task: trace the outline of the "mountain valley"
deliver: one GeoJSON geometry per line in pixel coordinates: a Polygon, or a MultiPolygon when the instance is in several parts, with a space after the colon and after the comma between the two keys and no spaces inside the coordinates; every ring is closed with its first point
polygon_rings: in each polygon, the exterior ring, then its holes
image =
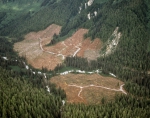
{"type": "Polygon", "coordinates": [[[63,0],[0,0],[0,72],[0,117],[23,117],[27,118],[32,117],[63,118],[130,118],[148,118],[150,115],[149,109],[150,109],[150,51],[150,0],[63,0]]]}

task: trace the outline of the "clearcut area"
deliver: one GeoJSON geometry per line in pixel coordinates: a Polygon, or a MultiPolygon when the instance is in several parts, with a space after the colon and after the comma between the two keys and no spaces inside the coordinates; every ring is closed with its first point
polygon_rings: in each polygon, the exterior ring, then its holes
{"type": "Polygon", "coordinates": [[[35,68],[39,69],[46,68],[49,70],[53,70],[58,64],[62,63],[66,56],[76,56],[85,57],[89,60],[96,60],[99,55],[99,50],[101,49],[102,45],[102,43],[100,39],[96,39],[93,41],[90,40],[90,38],[84,39],[84,34],[85,34],[89,31],[86,29],[80,29],[74,33],[71,37],[68,38],[63,41],[57,43],[57,44],[50,46],[45,46],[50,43],[52,39],[54,34],[59,34],[60,30],[61,30],[61,26],[60,26],[53,24],[49,26],[49,27],[42,31],[36,32],[32,32],[26,35],[24,40],[20,42],[15,43],[14,48],[14,50],[18,52],[20,56],[22,56],[26,57],[27,60],[29,64],[30,64],[35,68]]]}
{"type": "Polygon", "coordinates": [[[65,90],[67,97],[67,101],[70,103],[77,103],[94,104],[100,104],[102,103],[102,99],[104,100],[103,102],[105,102],[112,101],[114,98],[116,94],[128,94],[124,90],[123,88],[124,84],[123,82],[115,78],[111,77],[105,77],[98,74],[68,74],[66,75],[62,75],[56,76],[51,78],[50,82],[54,83],[58,86],[56,87],[60,87],[65,90]]]}

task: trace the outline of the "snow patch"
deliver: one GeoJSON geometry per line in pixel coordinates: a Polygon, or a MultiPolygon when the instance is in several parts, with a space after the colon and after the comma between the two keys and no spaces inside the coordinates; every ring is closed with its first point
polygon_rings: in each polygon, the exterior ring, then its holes
{"type": "Polygon", "coordinates": [[[94,15],[97,16],[97,11],[94,11],[94,15]]]}
{"type": "Polygon", "coordinates": [[[97,73],[97,74],[101,72],[98,68],[95,72],[97,73]]]}
{"type": "Polygon", "coordinates": [[[27,66],[25,62],[22,63],[24,64],[26,69],[28,70],[29,68],[28,64],[27,66]]]}
{"type": "Polygon", "coordinates": [[[93,4],[94,0],[90,0],[87,2],[88,6],[91,6],[93,4]]]}
{"type": "Polygon", "coordinates": [[[81,73],[83,73],[84,75],[85,71],[77,70],[76,70],[76,72],[81,73]]]}
{"type": "Polygon", "coordinates": [[[61,75],[66,75],[74,71],[72,70],[68,71],[66,71],[62,73],[59,74],[61,75]]]}
{"type": "Polygon", "coordinates": [[[64,107],[65,104],[65,100],[62,100],[62,104],[64,107]]]}
{"type": "Polygon", "coordinates": [[[67,71],[60,73],[56,73],[62,75],[66,75],[70,73],[75,72],[83,74],[88,73],[89,74],[98,73],[96,74],[101,73],[101,72],[98,68],[97,70],[90,72],[88,72],[80,70],[73,70],[67,71]]]}
{"type": "Polygon", "coordinates": [[[111,76],[115,77],[117,76],[112,73],[109,73],[111,76]]]}
{"type": "Polygon", "coordinates": [[[93,74],[95,72],[86,72],[89,74],[93,74]]]}
{"type": "Polygon", "coordinates": [[[38,74],[42,74],[39,70],[38,73],[38,74]]]}
{"type": "Polygon", "coordinates": [[[28,71],[29,67],[27,64],[25,67],[28,71]]]}
{"type": "Polygon", "coordinates": [[[50,93],[50,89],[47,85],[46,87],[48,92],[50,93]]]}
{"type": "Polygon", "coordinates": [[[79,10],[79,15],[81,13],[82,7],[80,5],[79,10]]]}
{"type": "Polygon", "coordinates": [[[88,19],[90,20],[91,19],[90,14],[91,13],[87,14],[88,19]]]}
{"type": "Polygon", "coordinates": [[[1,57],[5,60],[8,60],[8,58],[6,57],[1,57]]]}
{"type": "Polygon", "coordinates": [[[46,73],[43,73],[43,74],[46,80],[47,76],[46,78],[46,73]]]}

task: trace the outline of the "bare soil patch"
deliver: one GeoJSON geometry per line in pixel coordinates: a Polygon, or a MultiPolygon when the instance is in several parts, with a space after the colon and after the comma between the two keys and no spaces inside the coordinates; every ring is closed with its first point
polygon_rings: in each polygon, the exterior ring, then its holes
{"type": "Polygon", "coordinates": [[[20,42],[15,43],[14,46],[14,50],[18,52],[20,56],[25,56],[29,64],[30,64],[35,68],[42,69],[40,68],[45,67],[50,70],[50,69],[54,69],[58,63],[61,63],[61,60],[52,55],[46,53],[41,50],[40,45],[39,38],[42,38],[42,44],[44,45],[50,42],[54,34],[59,34],[61,27],[57,25],[53,24],[49,26],[49,27],[42,31],[36,32],[32,32],[26,35],[24,40],[20,42]]]}
{"type": "Polygon", "coordinates": [[[52,70],[58,65],[56,64],[62,63],[65,57],[68,56],[76,56],[85,57],[89,59],[87,60],[95,60],[99,55],[99,50],[100,50],[102,46],[102,41],[101,43],[100,39],[95,39],[93,42],[89,39],[91,38],[84,39],[84,34],[88,32],[88,30],[86,29],[80,29],[76,32],[70,37],[63,41],[59,42],[56,44],[52,46],[44,46],[47,44],[51,41],[54,34],[59,34],[61,27],[57,25],[53,24],[49,26],[49,27],[42,31],[36,32],[32,32],[26,35],[24,40],[20,42],[15,43],[14,48],[14,50],[18,52],[20,56],[25,56],[29,64],[30,64],[35,68],[41,69],[43,67],[47,68],[48,70],[52,70]]]}
{"type": "Polygon", "coordinates": [[[111,77],[105,77],[98,74],[93,74],[89,75],[83,74],[67,74],[69,75],[58,76],[52,77],[50,81],[53,83],[54,83],[58,86],[56,87],[60,87],[65,90],[67,97],[67,101],[70,103],[78,103],[93,104],[97,104],[101,103],[101,99],[104,97],[106,100],[107,101],[113,100],[116,93],[117,94],[124,94],[120,91],[116,91],[103,88],[99,87],[94,87],[93,85],[97,86],[101,86],[113,89],[118,90],[120,89],[120,85],[124,84],[123,83],[123,82],[115,78],[111,77]],[[81,89],[80,87],[85,87],[86,88],[83,88],[79,96],[79,93],[81,89]],[[70,86],[72,85],[77,85],[75,86],[70,86]],[[84,86],[89,86],[87,87],[84,86]],[[76,87],[77,86],[79,87],[76,87]]]}

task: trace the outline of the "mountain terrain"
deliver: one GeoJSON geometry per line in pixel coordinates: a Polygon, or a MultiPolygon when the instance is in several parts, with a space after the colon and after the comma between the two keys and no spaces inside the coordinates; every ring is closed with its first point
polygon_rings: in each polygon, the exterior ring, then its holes
{"type": "Polygon", "coordinates": [[[39,117],[62,118],[95,118],[99,117],[106,118],[127,118],[131,117],[136,118],[148,118],[150,115],[149,111],[150,107],[150,0],[31,0],[0,0],[0,71],[0,117],[39,117]]]}

